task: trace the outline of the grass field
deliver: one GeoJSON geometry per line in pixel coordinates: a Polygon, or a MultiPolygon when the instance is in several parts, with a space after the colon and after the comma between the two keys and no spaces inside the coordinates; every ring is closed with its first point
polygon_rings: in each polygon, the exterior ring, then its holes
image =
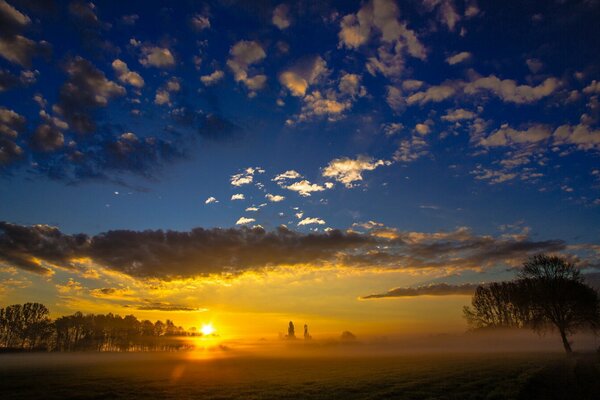
{"type": "Polygon", "coordinates": [[[197,398],[226,399],[329,399],[564,399],[600,399],[600,364],[595,354],[582,355],[568,360],[561,353],[464,354],[420,354],[388,356],[308,357],[284,357],[231,356],[214,358],[196,357],[189,353],[170,353],[80,354],[24,354],[0,355],[0,399],[58,399],[73,398],[90,399],[113,398],[141,399],[150,398],[180,399],[197,398]]]}

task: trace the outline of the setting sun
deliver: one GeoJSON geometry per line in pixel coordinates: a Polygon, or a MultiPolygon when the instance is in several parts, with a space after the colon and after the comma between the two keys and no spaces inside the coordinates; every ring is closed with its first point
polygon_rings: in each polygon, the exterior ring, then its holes
{"type": "Polygon", "coordinates": [[[207,323],[209,324],[203,324],[200,331],[204,336],[208,336],[211,335],[215,332],[215,328],[213,327],[212,323],[207,323]]]}

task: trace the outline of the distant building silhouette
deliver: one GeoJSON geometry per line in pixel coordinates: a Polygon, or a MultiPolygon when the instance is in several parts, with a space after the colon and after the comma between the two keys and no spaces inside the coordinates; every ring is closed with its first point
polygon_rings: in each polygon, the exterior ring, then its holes
{"type": "Polygon", "coordinates": [[[287,338],[290,339],[294,339],[296,338],[295,333],[295,329],[294,325],[292,321],[290,321],[289,324],[288,329],[288,333],[287,338]]]}
{"type": "Polygon", "coordinates": [[[309,340],[313,338],[312,337],[309,333],[308,329],[308,325],[306,323],[304,326],[304,338],[305,340],[309,340]]]}

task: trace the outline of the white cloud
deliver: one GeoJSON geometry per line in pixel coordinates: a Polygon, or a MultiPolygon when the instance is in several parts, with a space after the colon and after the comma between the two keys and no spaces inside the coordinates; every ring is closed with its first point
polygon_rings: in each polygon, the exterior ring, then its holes
{"type": "Polygon", "coordinates": [[[455,54],[446,58],[446,62],[450,65],[453,65],[461,63],[468,60],[472,57],[472,53],[464,51],[455,54]]]}
{"type": "Polygon", "coordinates": [[[171,52],[168,48],[163,48],[151,45],[142,47],[142,56],[139,60],[140,64],[146,67],[168,68],[175,65],[175,61],[174,57],[171,52]]]}
{"type": "Polygon", "coordinates": [[[203,84],[207,86],[211,86],[219,82],[224,76],[224,72],[221,70],[216,70],[210,74],[201,76],[200,79],[203,84]]]}
{"type": "Polygon", "coordinates": [[[361,155],[356,158],[358,159],[352,159],[345,157],[332,160],[322,171],[322,176],[332,178],[344,184],[348,188],[352,188],[354,182],[363,180],[362,173],[365,171],[371,171],[380,166],[386,165],[390,165],[390,161],[374,160],[373,158],[361,155]]]}
{"type": "Polygon", "coordinates": [[[326,222],[324,220],[317,218],[311,217],[307,217],[298,222],[298,226],[311,225],[315,224],[318,225],[324,225],[326,222]]]}
{"type": "Polygon", "coordinates": [[[236,82],[242,82],[250,90],[258,90],[263,88],[267,78],[265,75],[259,74],[249,77],[249,69],[251,65],[258,63],[266,57],[266,53],[260,44],[255,41],[245,41],[243,40],[236,43],[230,50],[230,57],[227,64],[233,73],[236,82]]]}
{"type": "Polygon", "coordinates": [[[244,210],[247,212],[255,212],[259,210],[259,208],[254,206],[250,206],[252,207],[248,207],[244,210]]]}
{"type": "Polygon", "coordinates": [[[244,200],[245,198],[244,194],[238,193],[240,194],[235,194],[231,196],[231,200],[233,201],[234,200],[244,200]]]}
{"type": "Polygon", "coordinates": [[[126,83],[137,88],[143,87],[145,83],[141,75],[136,72],[130,71],[126,63],[119,59],[115,59],[112,64],[112,67],[117,75],[118,78],[121,82],[126,83]]]}
{"type": "Polygon", "coordinates": [[[210,197],[205,200],[205,204],[217,203],[219,202],[216,198],[211,196],[212,197],[210,197]]]}
{"type": "Polygon", "coordinates": [[[243,225],[255,222],[255,219],[253,218],[241,217],[236,221],[236,225],[243,225]]]}
{"type": "Polygon", "coordinates": [[[266,194],[265,197],[268,201],[273,202],[280,202],[286,199],[284,198],[286,197],[279,195],[275,195],[268,193],[270,194],[266,194]]]}
{"type": "Polygon", "coordinates": [[[272,19],[272,23],[276,26],[281,30],[288,28],[291,24],[291,19],[289,15],[289,7],[285,4],[280,4],[274,9],[272,19]]]}
{"type": "Polygon", "coordinates": [[[261,174],[265,172],[263,168],[257,167],[248,167],[242,172],[231,176],[230,181],[231,185],[236,186],[240,186],[252,183],[253,181],[253,177],[256,173],[261,174]]]}
{"type": "Polygon", "coordinates": [[[297,192],[300,196],[306,197],[311,196],[311,193],[315,192],[324,191],[326,188],[320,185],[311,183],[307,180],[302,180],[283,187],[289,190],[297,192]]]}
{"type": "Polygon", "coordinates": [[[295,179],[300,178],[303,176],[301,174],[294,170],[288,170],[284,172],[275,176],[272,180],[273,181],[278,182],[283,181],[287,179],[295,179]]]}

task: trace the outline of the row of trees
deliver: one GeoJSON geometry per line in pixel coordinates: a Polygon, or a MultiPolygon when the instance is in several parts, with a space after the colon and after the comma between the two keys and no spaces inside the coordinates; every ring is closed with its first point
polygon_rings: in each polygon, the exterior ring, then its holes
{"type": "Polygon", "coordinates": [[[556,330],[560,335],[566,353],[572,352],[569,336],[581,330],[590,329],[596,332],[600,329],[600,297],[597,291],[585,284],[582,275],[575,265],[563,258],[541,254],[534,256],[525,262],[516,279],[512,281],[500,282],[479,286],[474,294],[471,307],[464,307],[464,315],[471,327],[477,329],[502,328],[530,328],[539,333],[548,330],[556,330]]]}
{"type": "Polygon", "coordinates": [[[60,317],[53,321],[49,318],[49,310],[41,303],[27,303],[11,305],[0,309],[0,349],[12,350],[85,351],[132,351],[177,350],[187,347],[186,343],[176,338],[183,336],[195,336],[196,332],[188,332],[170,320],[152,322],[148,320],[139,321],[134,315],[122,316],[111,314],[84,314],[77,312],[72,315],[60,317]]]}

